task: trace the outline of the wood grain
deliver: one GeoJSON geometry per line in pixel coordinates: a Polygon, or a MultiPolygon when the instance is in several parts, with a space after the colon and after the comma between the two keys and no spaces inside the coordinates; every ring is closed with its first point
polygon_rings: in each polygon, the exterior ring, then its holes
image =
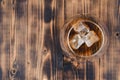
{"type": "MultiPolygon", "coordinates": [[[[120,80],[120,59],[119,57],[120,49],[120,0],[0,0],[0,80],[120,80]],[[87,60],[83,63],[79,63],[79,69],[73,66],[71,62],[70,61],[66,61],[64,54],[64,52],[61,47],[60,42],[60,31],[63,26],[69,19],[78,14],[82,14],[86,15],[87,14],[91,15],[96,16],[96,18],[104,24],[108,30],[109,34],[108,36],[109,40],[109,45],[103,55],[96,59],[87,60]]],[[[75,64],[77,63],[72,63],[75,64]]]]}
{"type": "Polygon", "coordinates": [[[11,24],[9,20],[11,20],[11,11],[10,1],[9,1],[3,0],[5,1],[0,1],[0,78],[1,80],[5,80],[9,79],[9,74],[8,76],[9,69],[10,59],[9,54],[10,56],[10,27],[9,27],[11,24]],[[8,14],[9,12],[10,14],[8,14]]]}

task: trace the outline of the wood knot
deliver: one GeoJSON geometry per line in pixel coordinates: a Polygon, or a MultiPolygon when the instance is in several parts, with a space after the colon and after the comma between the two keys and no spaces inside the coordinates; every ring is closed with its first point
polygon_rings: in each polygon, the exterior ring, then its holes
{"type": "Polygon", "coordinates": [[[10,70],[10,80],[12,77],[12,80],[15,76],[17,72],[17,69],[14,68],[10,70]]]}
{"type": "Polygon", "coordinates": [[[16,69],[14,69],[12,70],[11,71],[12,74],[16,74],[16,69]]]}

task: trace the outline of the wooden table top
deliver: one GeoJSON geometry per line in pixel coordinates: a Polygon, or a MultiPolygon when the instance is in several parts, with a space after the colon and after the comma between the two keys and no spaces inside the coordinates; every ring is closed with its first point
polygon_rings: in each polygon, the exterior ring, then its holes
{"type": "Polygon", "coordinates": [[[120,80],[120,0],[0,0],[0,80],[120,80]],[[67,20],[76,15],[78,14],[82,14],[86,15],[87,14],[96,16],[99,20],[103,22],[108,30],[109,34],[109,45],[103,55],[98,58],[94,60],[87,60],[83,63],[80,63],[79,69],[78,69],[71,64],[71,62],[67,62],[63,54],[63,51],[60,44],[59,37],[61,28],[67,20]]]}

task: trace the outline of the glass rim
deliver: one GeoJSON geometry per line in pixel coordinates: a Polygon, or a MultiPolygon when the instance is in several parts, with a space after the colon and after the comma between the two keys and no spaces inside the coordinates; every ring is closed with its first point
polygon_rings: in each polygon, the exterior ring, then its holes
{"type": "Polygon", "coordinates": [[[72,21],[77,18],[78,19],[83,19],[83,21],[87,21],[93,23],[95,26],[96,24],[96,28],[97,26],[102,34],[102,38],[103,38],[100,48],[94,53],[88,56],[80,56],[75,54],[75,53],[71,48],[69,42],[69,36],[70,30],[73,28],[71,27],[67,34],[67,45],[69,46],[65,46],[63,43],[63,42],[60,41],[61,46],[64,47],[65,53],[66,51],[65,55],[68,54],[69,54],[76,57],[81,58],[94,58],[92,57],[103,55],[101,54],[105,53],[107,47],[109,42],[108,39],[108,34],[109,36],[108,31],[105,25],[98,19],[94,16],[93,15],[91,16],[91,15],[77,15],[72,17],[66,22],[65,22],[61,30],[64,34],[64,35],[60,35],[61,38],[63,38],[65,34],[67,32],[63,32],[72,21]],[[90,16],[90,18],[95,19],[93,20],[89,19],[89,17],[90,16]],[[68,50],[66,49],[69,49],[65,47],[69,47],[70,51],[68,50]]]}

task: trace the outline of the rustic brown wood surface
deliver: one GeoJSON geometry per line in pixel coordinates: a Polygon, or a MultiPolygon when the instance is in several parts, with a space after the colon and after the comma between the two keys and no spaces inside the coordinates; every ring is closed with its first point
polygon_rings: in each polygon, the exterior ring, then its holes
{"type": "Polygon", "coordinates": [[[0,80],[120,80],[120,0],[0,0],[0,80]],[[96,16],[97,18],[105,24],[109,32],[109,45],[107,49],[104,53],[99,59],[91,60],[85,62],[80,64],[80,68],[78,69],[72,66],[71,62],[66,62],[64,59],[63,52],[61,48],[59,40],[60,30],[63,25],[67,20],[73,16],[77,15],[78,14],[88,14],[96,16]]]}

